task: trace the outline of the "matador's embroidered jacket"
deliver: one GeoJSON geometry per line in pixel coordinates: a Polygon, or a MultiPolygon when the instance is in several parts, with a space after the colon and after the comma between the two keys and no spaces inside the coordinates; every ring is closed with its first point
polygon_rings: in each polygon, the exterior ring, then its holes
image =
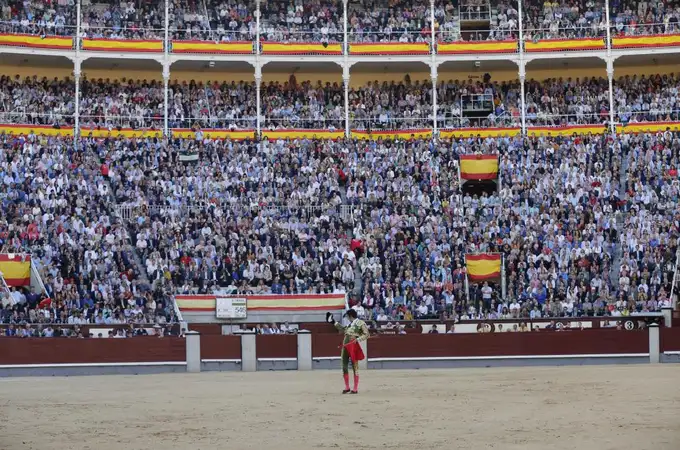
{"type": "Polygon", "coordinates": [[[335,322],[335,327],[342,333],[344,333],[344,337],[343,344],[346,344],[356,339],[359,342],[367,340],[369,337],[369,331],[368,327],[364,321],[360,319],[354,319],[352,323],[345,327],[339,322],[335,322]]]}

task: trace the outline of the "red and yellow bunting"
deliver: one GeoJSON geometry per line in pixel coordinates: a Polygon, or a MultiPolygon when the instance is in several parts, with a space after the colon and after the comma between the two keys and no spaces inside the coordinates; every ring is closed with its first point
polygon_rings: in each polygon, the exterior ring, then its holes
{"type": "Polygon", "coordinates": [[[175,53],[200,54],[250,54],[254,53],[254,46],[253,42],[249,41],[219,42],[211,41],[190,41],[172,40],[172,52],[175,53]]]}
{"type": "Polygon", "coordinates": [[[403,140],[418,139],[424,139],[431,138],[433,134],[432,129],[404,129],[406,130],[382,131],[373,131],[369,132],[364,130],[351,130],[351,137],[353,138],[363,140],[384,140],[386,139],[390,140],[397,139],[403,140]]]}
{"type": "Polygon", "coordinates": [[[460,155],[460,178],[468,180],[492,180],[497,178],[499,168],[498,155],[494,154],[473,154],[469,155],[460,155]]]}
{"type": "Polygon", "coordinates": [[[616,133],[626,133],[630,134],[635,133],[656,133],[668,131],[680,131],[680,122],[640,122],[636,123],[629,123],[625,125],[617,125],[616,133]]]}
{"type": "Polygon", "coordinates": [[[93,38],[86,38],[82,40],[82,49],[89,51],[122,52],[150,53],[163,52],[163,40],[129,40],[115,39],[93,38]]]}
{"type": "Polygon", "coordinates": [[[454,54],[467,54],[490,53],[514,53],[518,51],[518,43],[514,40],[508,40],[504,41],[473,41],[469,42],[465,41],[455,42],[439,42],[437,45],[437,53],[441,55],[454,54]]]}
{"type": "Polygon", "coordinates": [[[262,137],[271,140],[277,140],[282,139],[286,140],[305,139],[328,139],[335,140],[344,138],[344,131],[334,131],[323,129],[283,129],[279,130],[262,130],[262,137]]]}
{"type": "Polygon", "coordinates": [[[603,124],[600,125],[573,125],[550,127],[542,127],[538,126],[534,127],[528,127],[527,132],[528,136],[534,137],[539,136],[571,136],[575,134],[581,135],[594,134],[605,134],[609,129],[603,124]]]}
{"type": "Polygon", "coordinates": [[[330,43],[326,44],[320,43],[292,43],[270,42],[262,42],[262,53],[270,55],[305,55],[309,54],[320,55],[338,55],[342,54],[342,44],[338,43],[330,43]]]}
{"type": "MultiPolygon", "coordinates": [[[[251,129],[234,131],[219,129],[206,129],[201,130],[204,139],[225,140],[240,140],[253,139],[255,136],[255,130],[251,129]]],[[[196,139],[196,131],[189,129],[172,129],[172,136],[176,138],[187,138],[196,139]]]]}
{"type": "Polygon", "coordinates": [[[639,36],[612,36],[612,48],[647,48],[680,46],[680,34],[674,34],[672,35],[661,35],[639,36]]]}
{"type": "Polygon", "coordinates": [[[163,134],[162,130],[156,129],[147,129],[115,128],[111,129],[105,128],[96,128],[92,129],[88,128],[80,128],[80,136],[85,138],[89,137],[100,138],[162,138],[163,134]]]}
{"type": "Polygon", "coordinates": [[[73,128],[60,128],[58,129],[48,125],[34,125],[12,124],[0,124],[0,134],[8,134],[17,136],[33,134],[47,136],[73,136],[73,128]]]}
{"type": "Polygon", "coordinates": [[[521,130],[518,126],[517,128],[472,128],[450,129],[444,129],[440,130],[440,138],[467,138],[480,137],[484,138],[497,137],[513,137],[521,134],[521,130]]]}
{"type": "MultiPolygon", "coordinates": [[[[345,294],[292,294],[290,295],[261,295],[235,296],[233,297],[246,298],[248,312],[255,311],[292,311],[296,312],[307,311],[331,311],[345,308],[345,294]]],[[[181,312],[216,312],[216,295],[178,295],[174,298],[181,312]]]]}
{"type": "Polygon", "coordinates": [[[30,285],[31,267],[31,259],[30,255],[6,254],[0,254],[0,272],[8,286],[25,286],[30,285]]]}
{"type": "Polygon", "coordinates": [[[497,253],[483,253],[479,254],[467,254],[465,255],[468,278],[473,282],[490,281],[499,279],[501,274],[501,255],[497,253]]]}
{"type": "Polygon", "coordinates": [[[565,51],[573,51],[598,50],[606,48],[604,38],[584,38],[580,39],[547,39],[535,41],[525,41],[525,52],[542,52],[565,51]]]}
{"type": "Polygon", "coordinates": [[[73,38],[69,37],[48,36],[43,38],[39,36],[18,34],[0,34],[0,46],[28,47],[33,48],[54,49],[69,50],[73,48],[73,38]]]}
{"type": "Polygon", "coordinates": [[[429,44],[425,42],[417,43],[402,43],[397,42],[393,43],[354,43],[350,44],[350,54],[355,55],[425,55],[430,53],[430,48],[429,44]]]}

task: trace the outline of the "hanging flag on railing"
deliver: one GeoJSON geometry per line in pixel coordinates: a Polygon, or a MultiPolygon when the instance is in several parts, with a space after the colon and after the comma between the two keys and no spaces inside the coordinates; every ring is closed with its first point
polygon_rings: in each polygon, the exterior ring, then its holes
{"type": "Polygon", "coordinates": [[[473,282],[490,281],[496,281],[500,280],[501,274],[501,253],[479,253],[477,254],[466,254],[465,257],[468,278],[473,282]]]}
{"type": "Polygon", "coordinates": [[[460,178],[467,180],[493,180],[497,178],[499,169],[498,156],[497,154],[473,154],[469,155],[460,155],[460,178]]]}

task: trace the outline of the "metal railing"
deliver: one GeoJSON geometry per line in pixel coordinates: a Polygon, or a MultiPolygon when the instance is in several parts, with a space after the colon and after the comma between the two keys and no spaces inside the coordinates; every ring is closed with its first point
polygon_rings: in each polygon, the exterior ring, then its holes
{"type": "Polygon", "coordinates": [[[427,28],[419,30],[406,30],[398,28],[388,28],[381,30],[366,29],[359,27],[348,30],[348,41],[350,44],[355,43],[372,43],[376,44],[385,43],[431,43],[431,31],[427,28]]]}
{"type": "Polygon", "coordinates": [[[151,217],[155,216],[172,217],[180,219],[191,214],[210,214],[218,207],[235,216],[244,215],[260,215],[264,217],[272,217],[283,218],[287,217],[305,220],[326,215],[340,218],[346,221],[353,221],[361,212],[361,206],[351,204],[329,205],[310,205],[303,201],[297,202],[293,201],[289,204],[246,204],[242,203],[214,204],[207,202],[200,204],[171,206],[167,205],[144,205],[116,204],[114,208],[116,216],[125,221],[131,222],[140,217],[151,217]]]}
{"type": "Polygon", "coordinates": [[[487,1],[472,1],[459,4],[459,21],[487,21],[491,19],[491,4],[487,1]]]}
{"type": "MultiPolygon", "coordinates": [[[[606,38],[608,30],[613,37],[668,35],[680,34],[680,24],[670,7],[662,21],[658,19],[655,23],[645,23],[645,19],[623,11],[612,18],[607,31],[604,3],[593,7],[593,14],[576,16],[568,13],[551,21],[548,27],[543,24],[547,12],[539,10],[525,11],[523,31],[526,42],[554,39],[606,38]]],[[[57,7],[56,19],[46,21],[41,19],[20,17],[17,12],[13,19],[0,21],[0,34],[10,34],[45,37],[74,37],[80,20],[80,38],[131,40],[135,39],[164,41],[165,28],[132,21],[124,21],[120,27],[103,26],[102,10],[84,4],[81,17],[75,17],[75,8],[57,7]]],[[[501,23],[495,20],[490,2],[462,2],[458,7],[458,16],[450,14],[436,17],[440,26],[436,39],[448,42],[516,39],[519,33],[517,17],[513,16],[501,23]],[[461,29],[460,22],[474,22],[489,21],[489,28],[461,29]]],[[[230,42],[257,41],[258,32],[252,15],[239,12],[235,28],[231,22],[232,14],[222,17],[202,2],[203,11],[193,13],[197,19],[185,25],[180,20],[169,25],[169,39],[183,41],[230,42]]],[[[322,23],[314,24],[307,21],[297,24],[275,21],[264,9],[259,31],[260,42],[329,44],[345,42],[342,11],[322,23]]],[[[417,25],[384,26],[375,22],[371,24],[349,24],[346,43],[396,43],[431,42],[429,7],[423,6],[423,16],[417,25]]],[[[159,17],[164,18],[163,1],[153,6],[159,17]]],[[[247,11],[252,14],[256,8],[254,4],[250,4],[247,11]]],[[[621,43],[617,48],[626,48],[626,43],[621,43]]],[[[10,45],[26,45],[19,42],[10,45]]]]}
{"type": "Polygon", "coordinates": [[[680,34],[680,22],[678,21],[672,22],[670,21],[658,23],[642,23],[643,21],[636,17],[629,17],[626,21],[622,16],[621,20],[614,20],[610,27],[612,37],[625,36],[639,36],[662,35],[680,34]]]}
{"type": "Polygon", "coordinates": [[[466,112],[485,111],[494,109],[494,96],[491,94],[465,94],[461,96],[460,104],[461,102],[461,111],[466,112]]]}
{"type": "Polygon", "coordinates": [[[351,129],[360,130],[380,130],[393,131],[415,129],[429,129],[433,127],[432,112],[432,106],[428,108],[423,104],[423,115],[416,117],[393,117],[389,115],[374,117],[354,117],[350,119],[351,129]]]}
{"type": "MultiPolygon", "coordinates": [[[[0,293],[3,293],[3,295],[11,295],[11,292],[4,278],[4,276],[1,271],[0,274],[0,293]]],[[[1,301],[0,306],[3,306],[1,301]]]]}
{"type": "Polygon", "coordinates": [[[35,36],[47,36],[72,37],[76,34],[76,24],[58,24],[54,23],[41,25],[39,22],[19,20],[13,20],[11,21],[0,21],[0,33],[5,34],[13,34],[35,36]]]}

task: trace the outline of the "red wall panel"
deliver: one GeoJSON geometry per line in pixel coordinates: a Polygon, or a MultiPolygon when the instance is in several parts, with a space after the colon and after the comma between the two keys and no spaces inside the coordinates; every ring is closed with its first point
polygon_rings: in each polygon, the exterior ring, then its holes
{"type": "Polygon", "coordinates": [[[257,358],[297,358],[297,335],[256,335],[256,348],[257,358]]]}
{"type": "Polygon", "coordinates": [[[648,353],[648,334],[643,331],[592,330],[588,332],[573,331],[567,332],[463,334],[455,334],[385,335],[369,340],[368,356],[372,358],[407,357],[455,357],[480,356],[551,355],[604,354],[631,353],[648,353]]]}
{"type": "Polygon", "coordinates": [[[668,328],[662,327],[660,330],[660,348],[662,352],[669,351],[680,351],[680,328],[668,328]]]}
{"type": "Polygon", "coordinates": [[[240,336],[228,335],[227,336],[206,334],[207,335],[201,335],[201,359],[241,359],[241,340],[240,336]]]}
{"type": "Polygon", "coordinates": [[[336,332],[332,334],[312,334],[312,357],[339,357],[341,353],[341,347],[344,337],[336,332]]]}
{"type": "Polygon", "coordinates": [[[124,339],[113,339],[31,338],[27,339],[15,338],[0,338],[0,364],[55,364],[78,363],[105,363],[186,361],[185,340],[180,338],[133,337],[124,339]]]}

